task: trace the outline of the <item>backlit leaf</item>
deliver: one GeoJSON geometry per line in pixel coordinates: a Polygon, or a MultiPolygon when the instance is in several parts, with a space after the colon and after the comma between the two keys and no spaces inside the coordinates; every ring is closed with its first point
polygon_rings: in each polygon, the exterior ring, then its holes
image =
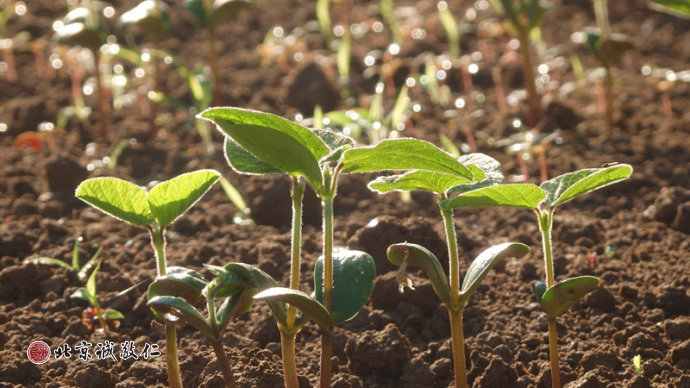
{"type": "Polygon", "coordinates": [[[117,178],[107,177],[89,179],[83,182],[77,187],[75,196],[100,210],[116,218],[137,226],[146,227],[155,221],[147,200],[147,194],[145,190],[129,182],[117,178]]]}
{"type": "Polygon", "coordinates": [[[369,188],[376,191],[383,193],[396,190],[399,191],[425,190],[440,194],[444,193],[447,189],[462,183],[467,183],[471,182],[467,178],[455,175],[426,171],[414,170],[404,174],[389,176],[380,176],[368,184],[369,188]]]}
{"type": "Polygon", "coordinates": [[[229,137],[225,136],[224,150],[226,160],[231,167],[238,173],[263,175],[261,174],[281,174],[283,171],[267,163],[253,155],[239,145],[229,137]]]}
{"type": "Polygon", "coordinates": [[[162,228],[165,228],[183,214],[200,199],[213,184],[220,178],[220,174],[216,171],[212,170],[200,170],[194,172],[183,174],[155,186],[148,194],[148,201],[152,212],[162,228]]]}
{"type": "Polygon", "coordinates": [[[457,196],[441,202],[440,206],[447,210],[465,207],[486,206],[500,206],[521,207],[531,209],[536,209],[539,203],[545,198],[546,194],[538,186],[531,184],[508,184],[504,185],[495,185],[463,193],[457,196]]]}
{"type": "Polygon", "coordinates": [[[555,317],[571,307],[587,294],[600,286],[601,283],[599,279],[593,276],[579,276],[581,277],[570,278],[555,284],[544,292],[540,301],[542,308],[549,317],[555,317]]]}
{"type": "Polygon", "coordinates": [[[587,193],[627,178],[631,175],[633,170],[631,166],[625,164],[621,164],[603,168],[585,169],[565,174],[544,182],[539,187],[547,193],[546,201],[552,208],[557,206],[576,197],[587,193]]]}

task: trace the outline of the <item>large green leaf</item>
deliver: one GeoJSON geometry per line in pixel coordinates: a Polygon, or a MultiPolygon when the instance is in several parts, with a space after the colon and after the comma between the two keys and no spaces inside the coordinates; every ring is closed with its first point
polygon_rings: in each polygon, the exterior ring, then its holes
{"type": "Polygon", "coordinates": [[[239,173],[260,175],[267,174],[281,174],[283,171],[267,163],[253,155],[239,145],[231,138],[226,136],[224,145],[225,157],[227,162],[233,169],[239,173]]]}
{"type": "Polygon", "coordinates": [[[145,190],[129,182],[117,178],[107,177],[89,179],[83,182],[77,187],[75,196],[100,210],[116,218],[134,225],[146,227],[154,221],[147,199],[147,194],[145,190]]]}
{"type": "Polygon", "coordinates": [[[470,182],[467,178],[449,174],[417,170],[413,170],[404,174],[389,176],[382,176],[377,178],[369,183],[369,188],[380,193],[384,193],[396,190],[401,191],[423,190],[432,192],[442,194],[449,188],[460,184],[470,182]]]}
{"type": "Polygon", "coordinates": [[[555,317],[571,307],[584,296],[598,287],[602,284],[599,279],[593,276],[582,276],[578,277],[570,278],[555,284],[544,292],[540,301],[542,308],[549,317],[555,317]]]}
{"type": "Polygon", "coordinates": [[[205,279],[196,271],[182,267],[169,267],[165,275],[157,276],[155,280],[150,284],[147,292],[147,296],[149,300],[156,296],[174,296],[181,297],[191,304],[198,302],[202,295],[202,291],[206,285],[205,279]]]}
{"type": "Polygon", "coordinates": [[[215,123],[220,130],[249,152],[269,165],[279,169],[288,174],[305,176],[319,192],[321,187],[321,171],[319,165],[319,160],[330,153],[329,149],[319,137],[308,129],[285,119],[271,114],[235,108],[212,108],[202,112],[199,116],[215,123]]]}
{"type": "Polygon", "coordinates": [[[619,164],[608,167],[591,169],[585,169],[565,174],[544,182],[539,187],[547,193],[546,202],[553,208],[576,197],[590,192],[600,188],[627,178],[632,174],[633,170],[631,166],[626,164],[619,164]]]}
{"type": "Polygon", "coordinates": [[[220,177],[220,173],[213,170],[200,170],[194,172],[183,174],[155,186],[148,194],[148,201],[152,212],[162,228],[165,228],[183,214],[201,198],[206,192],[220,177]]]}
{"type": "Polygon", "coordinates": [[[653,9],[686,18],[690,18],[690,0],[652,0],[650,5],[653,9]]]}
{"type": "Polygon", "coordinates": [[[170,319],[170,315],[181,319],[198,330],[207,338],[213,340],[217,339],[215,334],[205,318],[199,313],[199,311],[182,298],[174,296],[157,296],[151,299],[150,299],[147,305],[164,314],[170,319]]]}
{"type": "MultiPolygon", "coordinates": [[[[365,252],[353,250],[340,250],[333,253],[332,317],[335,323],[339,324],[354,317],[365,303],[373,288],[373,284],[376,274],[375,264],[373,258],[365,252]]],[[[323,292],[324,262],[323,256],[317,260],[314,270],[314,279],[315,299],[323,304],[323,292]]]]}
{"type": "Polygon", "coordinates": [[[453,156],[430,143],[412,138],[401,138],[384,140],[372,147],[354,148],[346,151],[343,161],[343,172],[368,172],[386,170],[420,170],[444,173],[473,180],[473,173],[453,156]]]}
{"type": "Polygon", "coordinates": [[[301,291],[282,287],[273,287],[265,290],[253,296],[255,300],[270,302],[279,302],[292,305],[303,312],[311,319],[324,329],[331,329],[336,323],[327,310],[322,304],[305,293],[301,291]]]}
{"type": "Polygon", "coordinates": [[[493,246],[487,249],[474,259],[467,271],[461,287],[460,306],[461,308],[465,306],[469,299],[475,292],[488,272],[498,260],[509,257],[519,257],[526,254],[531,250],[526,245],[519,243],[512,243],[508,242],[493,246]]]}
{"type": "Polygon", "coordinates": [[[439,261],[433,253],[421,245],[409,243],[399,243],[388,246],[387,253],[387,257],[389,261],[395,265],[401,266],[404,263],[409,266],[416,267],[423,269],[429,279],[436,294],[448,306],[450,302],[450,287],[448,283],[448,279],[439,261]]]}
{"type": "Polygon", "coordinates": [[[533,184],[507,184],[505,185],[495,185],[463,193],[455,197],[445,200],[440,203],[441,208],[447,210],[465,207],[486,206],[503,206],[520,207],[532,209],[536,209],[539,203],[545,198],[546,194],[543,190],[533,184]]]}

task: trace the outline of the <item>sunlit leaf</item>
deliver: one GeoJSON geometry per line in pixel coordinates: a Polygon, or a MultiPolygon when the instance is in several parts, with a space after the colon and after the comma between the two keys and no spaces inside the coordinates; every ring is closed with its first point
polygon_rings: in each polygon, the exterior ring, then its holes
{"type": "Polygon", "coordinates": [[[155,221],[147,200],[147,193],[141,188],[129,182],[117,178],[107,177],[89,179],[81,183],[76,190],[76,197],[84,201],[98,209],[116,218],[137,226],[146,227],[155,221]]]}
{"type": "Polygon", "coordinates": [[[540,301],[542,308],[549,317],[555,317],[571,307],[587,294],[600,286],[601,283],[599,279],[593,276],[579,276],[581,277],[570,278],[555,284],[544,292],[540,301]]]}
{"type": "Polygon", "coordinates": [[[565,174],[544,182],[539,187],[547,193],[546,201],[552,208],[557,206],[576,197],[587,193],[627,178],[632,174],[632,167],[625,164],[619,164],[609,167],[590,169],[585,169],[565,174]]]}
{"type": "Polygon", "coordinates": [[[212,170],[200,170],[194,172],[183,174],[155,186],[148,194],[148,201],[152,212],[162,228],[166,227],[183,214],[200,199],[213,184],[220,178],[220,174],[216,171],[212,170]]]}
{"type": "Polygon", "coordinates": [[[467,207],[484,206],[500,206],[521,207],[531,209],[536,209],[539,203],[545,198],[546,194],[542,189],[532,184],[508,184],[504,185],[495,185],[463,193],[457,196],[441,202],[440,205],[445,210],[467,207]]]}

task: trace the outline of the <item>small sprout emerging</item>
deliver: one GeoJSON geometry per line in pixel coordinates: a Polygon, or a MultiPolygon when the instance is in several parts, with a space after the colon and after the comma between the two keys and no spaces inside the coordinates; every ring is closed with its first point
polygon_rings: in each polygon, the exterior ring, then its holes
{"type": "Polygon", "coordinates": [[[71,264],[65,261],[54,258],[46,257],[27,259],[23,263],[31,263],[37,265],[52,265],[72,270],[77,272],[78,279],[85,280],[88,272],[96,263],[102,251],[102,247],[99,247],[92,257],[87,262],[82,265],[80,264],[79,255],[79,246],[83,239],[80,235],[75,240],[72,251],[72,259],[71,264]]]}
{"type": "Polygon", "coordinates": [[[642,360],[642,359],[641,355],[637,354],[639,355],[635,355],[632,360],[633,366],[638,376],[643,376],[643,371],[641,366],[642,360]]]}
{"type": "Polygon", "coordinates": [[[92,307],[85,309],[82,315],[82,322],[91,332],[94,328],[94,320],[98,323],[103,331],[113,330],[119,327],[119,320],[123,319],[124,315],[118,311],[110,308],[103,310],[100,306],[97,295],[96,278],[97,273],[100,268],[100,262],[98,262],[88,279],[85,287],[81,287],[71,295],[72,298],[81,299],[87,301],[92,307]]]}

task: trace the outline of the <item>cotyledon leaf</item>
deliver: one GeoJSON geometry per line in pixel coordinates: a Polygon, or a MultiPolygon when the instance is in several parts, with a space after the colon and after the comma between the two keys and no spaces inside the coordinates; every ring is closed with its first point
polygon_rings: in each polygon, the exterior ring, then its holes
{"type": "Polygon", "coordinates": [[[433,253],[421,245],[409,243],[397,243],[389,246],[387,250],[387,257],[390,262],[398,266],[406,265],[423,269],[430,281],[435,292],[444,303],[449,305],[450,301],[450,289],[447,276],[439,261],[433,253]]]}
{"type": "Polygon", "coordinates": [[[168,316],[171,315],[181,319],[198,330],[207,338],[214,340],[216,339],[216,335],[204,317],[191,305],[181,297],[171,296],[157,296],[151,299],[150,299],[147,305],[168,316]]]}
{"type": "Polygon", "coordinates": [[[281,174],[284,172],[278,168],[271,165],[258,158],[239,145],[232,139],[232,138],[225,136],[224,151],[226,160],[231,167],[236,171],[240,173],[261,175],[266,174],[281,174]]]}
{"type": "Polygon", "coordinates": [[[583,194],[587,193],[627,178],[632,174],[633,170],[631,166],[626,164],[617,164],[612,166],[602,168],[586,169],[564,174],[550,180],[543,182],[539,187],[547,193],[546,201],[552,208],[583,194]]]}
{"type": "Polygon", "coordinates": [[[109,177],[100,177],[86,180],[78,186],[75,193],[76,197],[84,201],[98,209],[118,219],[137,226],[146,227],[154,221],[154,217],[151,211],[147,198],[147,194],[145,190],[131,183],[121,179],[109,177]]]}
{"type": "Polygon", "coordinates": [[[307,294],[301,291],[282,287],[273,287],[265,290],[253,296],[255,300],[271,302],[280,302],[292,305],[299,309],[323,328],[328,329],[333,327],[335,323],[333,319],[324,306],[319,302],[312,298],[307,294]]]}
{"type": "Polygon", "coordinates": [[[206,285],[205,279],[196,271],[182,267],[173,266],[168,268],[165,275],[157,276],[155,280],[149,285],[147,292],[147,296],[149,300],[156,296],[174,296],[181,297],[191,304],[196,303],[201,297],[202,291],[206,285]]]}
{"type": "Polygon", "coordinates": [[[481,282],[496,262],[504,258],[511,257],[518,257],[523,256],[531,250],[525,244],[507,242],[490,247],[477,256],[470,265],[464,278],[460,292],[460,308],[464,307],[471,296],[475,293],[481,282]]]}
{"type": "Polygon", "coordinates": [[[503,185],[495,185],[466,192],[459,195],[443,201],[440,204],[441,208],[448,210],[465,207],[488,206],[500,206],[521,207],[531,209],[536,209],[539,203],[546,197],[546,193],[534,184],[507,184],[503,185]]]}
{"type": "Polygon", "coordinates": [[[588,293],[600,286],[601,282],[597,277],[591,276],[580,276],[578,277],[570,278],[555,284],[544,292],[540,301],[542,308],[549,317],[555,317],[571,307],[578,301],[588,293]]]}
{"type": "Polygon", "coordinates": [[[212,170],[199,170],[194,172],[183,174],[155,186],[148,194],[148,202],[152,212],[162,228],[165,228],[183,214],[201,198],[206,192],[221,177],[219,172],[212,170]]]}

